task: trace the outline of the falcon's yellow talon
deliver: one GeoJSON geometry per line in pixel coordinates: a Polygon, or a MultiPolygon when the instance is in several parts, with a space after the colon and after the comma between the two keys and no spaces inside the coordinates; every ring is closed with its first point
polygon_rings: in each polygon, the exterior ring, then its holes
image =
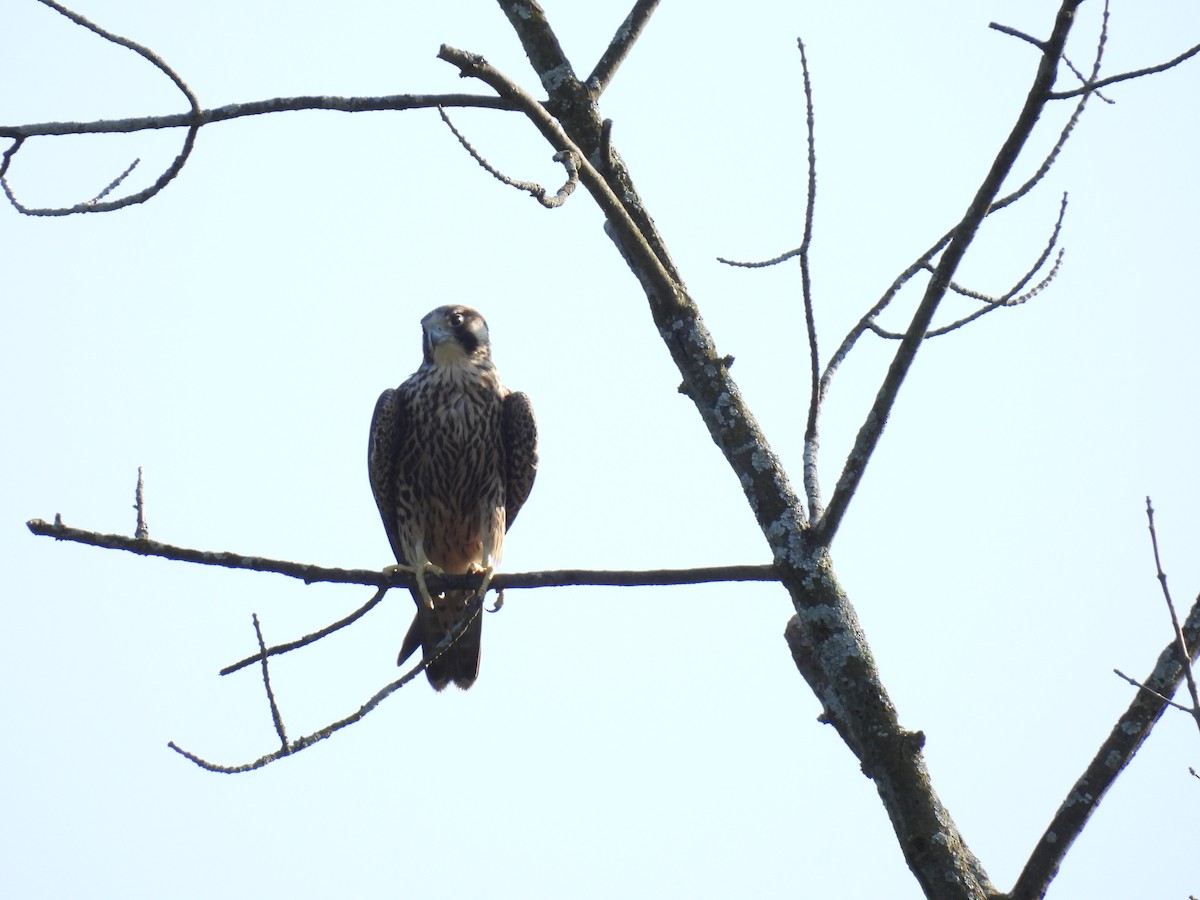
{"type": "Polygon", "coordinates": [[[413,574],[416,580],[418,592],[423,602],[429,609],[433,609],[434,605],[432,597],[425,582],[426,574],[431,574],[442,577],[445,573],[441,567],[427,561],[421,566],[416,567],[398,563],[384,567],[383,572],[389,578],[398,573],[413,574]]]}

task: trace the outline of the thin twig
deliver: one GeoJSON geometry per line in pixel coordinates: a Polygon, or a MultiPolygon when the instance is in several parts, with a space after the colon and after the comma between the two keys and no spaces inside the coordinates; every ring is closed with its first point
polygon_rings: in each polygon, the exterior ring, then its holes
{"type": "Polygon", "coordinates": [[[180,152],[168,167],[153,184],[139,192],[109,202],[98,202],[132,171],[132,166],[95,199],[64,208],[38,208],[25,206],[16,197],[4,176],[0,176],[0,185],[13,207],[23,214],[35,216],[60,216],[86,212],[106,212],[143,202],[157,194],[181,171],[193,148],[200,125],[195,119],[201,108],[196,96],[178,74],[154,52],[137,42],[108,31],[81,15],[52,0],[39,0],[70,20],[108,41],[131,50],[146,59],[168,77],[186,98],[190,108],[187,134],[180,152]]]}
{"type": "Polygon", "coordinates": [[[806,112],[807,160],[806,198],[803,236],[799,250],[802,296],[810,360],[810,393],[804,441],[803,480],[811,521],[817,521],[823,514],[817,459],[819,444],[819,422],[821,405],[819,348],[815,320],[809,253],[812,241],[815,210],[816,180],[815,125],[813,92],[808,61],[802,39],[797,38],[797,45],[800,56],[806,112]]]}
{"type": "Polygon", "coordinates": [[[94,205],[118,187],[134,170],[140,164],[140,158],[135,158],[125,171],[118,176],[98,194],[87,203],[94,205]]]}
{"type": "Polygon", "coordinates": [[[259,769],[287,756],[292,756],[346,727],[359,721],[375,709],[383,700],[412,681],[459,640],[482,610],[482,604],[477,604],[472,614],[463,618],[457,627],[442,639],[432,653],[398,679],[381,688],[355,712],[293,742],[286,743],[278,750],[267,754],[250,763],[231,766],[216,764],[183,749],[173,741],[168,743],[168,747],[207,771],[228,774],[239,774],[259,769]]]}
{"type": "Polygon", "coordinates": [[[281,751],[287,752],[289,746],[280,711],[271,685],[269,669],[268,655],[257,614],[252,612],[252,619],[259,650],[258,658],[261,662],[262,678],[269,703],[274,726],[281,745],[281,751]]]}
{"type": "Polygon", "coordinates": [[[559,208],[574,191],[578,183],[579,176],[575,153],[567,148],[554,153],[553,160],[562,164],[567,171],[568,181],[551,197],[547,196],[547,189],[536,183],[517,180],[506,175],[494,167],[484,158],[455,126],[443,108],[439,106],[438,111],[443,121],[461,144],[478,164],[496,179],[507,185],[529,193],[546,208],[559,208]]]}
{"type": "MultiPolygon", "coordinates": [[[[205,551],[122,535],[94,532],[66,526],[57,515],[54,524],[35,518],[25,523],[32,533],[66,541],[203,565],[275,573],[312,583],[359,584],[385,588],[392,587],[416,588],[415,576],[403,572],[387,575],[381,570],[334,568],[221,551],[205,551]]],[[[686,569],[616,570],[563,569],[523,573],[496,573],[491,582],[491,589],[527,589],[561,586],[646,586],[679,585],[717,582],[778,581],[778,574],[772,565],[731,565],[686,569]]],[[[432,592],[478,588],[481,575],[428,575],[425,581],[432,592]]]]}
{"type": "Polygon", "coordinates": [[[138,466],[138,474],[135,492],[135,502],[134,507],[136,511],[135,539],[143,541],[149,539],[149,530],[145,514],[143,468],[138,466]]]}
{"type": "Polygon", "coordinates": [[[1045,95],[1054,81],[1058,60],[1074,20],[1075,11],[1081,0],[1064,0],[1034,79],[1018,117],[941,256],[923,297],[898,348],[870,411],[860,428],[824,514],[816,527],[818,541],[825,545],[833,540],[882,434],[900,390],[951,280],[977,233],[979,226],[992,209],[996,197],[1031,136],[1045,103],[1045,95]]]}
{"type": "MultiPolygon", "coordinates": [[[[265,655],[269,657],[283,654],[313,643],[355,622],[376,606],[383,598],[389,587],[380,587],[368,602],[349,615],[323,628],[295,640],[265,649],[265,655]]],[[[229,675],[250,665],[259,660],[261,652],[222,668],[218,674],[222,676],[229,675]]]]}
{"type": "Polygon", "coordinates": [[[1089,80],[1081,87],[1070,91],[1052,92],[1047,97],[1052,100],[1065,99],[1097,92],[1101,88],[1116,83],[1166,71],[1184,62],[1200,53],[1200,45],[1196,45],[1169,61],[1161,64],[1123,73],[1098,80],[1089,80]]]}
{"type": "Polygon", "coordinates": [[[617,31],[586,82],[588,90],[597,98],[602,94],[638,39],[658,4],[660,0],[637,0],[627,17],[617,31]]]}
{"type": "MultiPolygon", "coordinates": [[[[822,397],[826,394],[838,369],[860,337],[868,331],[878,331],[873,322],[890,304],[916,273],[931,266],[933,259],[945,248],[955,233],[957,226],[947,232],[932,246],[901,272],[876,303],[848,333],[827,364],[822,376],[822,397]]],[[[1019,187],[993,203],[986,214],[990,216],[1016,203],[1036,187],[1050,170],[1056,161],[1084,111],[1088,95],[1084,95],[1079,101],[1049,152],[1044,157],[1036,172],[1019,187]]],[[[1093,70],[1098,70],[1104,44],[1102,33],[1093,70]]],[[[1034,41],[1035,45],[1041,46],[1041,42],[1034,41]]]]}
{"type": "Polygon", "coordinates": [[[1189,714],[1193,714],[1194,710],[1160,694],[1146,685],[1129,676],[1119,669],[1114,668],[1112,672],[1131,685],[1140,689],[1146,692],[1158,700],[1167,705],[1189,714]]]}
{"type": "Polygon", "coordinates": [[[1041,51],[1045,52],[1045,43],[1027,34],[1009,26],[1003,25],[995,22],[991,22],[988,27],[1001,33],[1012,36],[1029,43],[1041,51]]]}
{"type": "Polygon", "coordinates": [[[801,254],[802,249],[797,247],[765,260],[757,261],[739,261],[719,256],[715,259],[721,263],[732,267],[751,268],[764,268],[774,266],[795,258],[801,254]]]}
{"type": "Polygon", "coordinates": [[[1157,577],[1169,612],[1180,662],[1183,667],[1186,681],[1193,704],[1191,712],[1198,728],[1200,728],[1200,696],[1192,666],[1192,656],[1180,625],[1178,615],[1169,590],[1166,575],[1162,568],[1151,498],[1146,496],[1146,511],[1157,577]]]}

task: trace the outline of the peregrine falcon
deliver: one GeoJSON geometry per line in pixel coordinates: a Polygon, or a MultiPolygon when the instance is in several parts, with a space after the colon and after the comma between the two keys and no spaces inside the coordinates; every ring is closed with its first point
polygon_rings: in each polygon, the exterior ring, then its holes
{"type": "Polygon", "coordinates": [[[531,491],[537,468],[536,423],[527,395],[504,388],[492,360],[488,326],[480,313],[466,306],[449,305],[436,308],[423,318],[423,363],[399,388],[385,390],[377,401],[371,424],[368,457],[370,483],[389,540],[400,570],[415,572],[418,588],[412,593],[418,610],[398,656],[400,665],[421,645],[426,659],[466,616],[475,615],[464,634],[425,670],[432,687],[440,691],[451,681],[464,690],[472,685],[478,674],[482,619],[474,607],[482,598],[496,566],[501,560],[505,535],[531,491]],[[426,574],[484,573],[483,585],[479,591],[449,591],[431,596],[425,583],[426,574]]]}

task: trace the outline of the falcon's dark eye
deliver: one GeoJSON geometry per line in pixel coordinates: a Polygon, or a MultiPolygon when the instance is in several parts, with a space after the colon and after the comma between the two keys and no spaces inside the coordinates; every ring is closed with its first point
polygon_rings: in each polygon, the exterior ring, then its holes
{"type": "Polygon", "coordinates": [[[461,326],[465,320],[463,315],[461,312],[455,311],[448,316],[448,321],[451,326],[456,328],[461,326]]]}

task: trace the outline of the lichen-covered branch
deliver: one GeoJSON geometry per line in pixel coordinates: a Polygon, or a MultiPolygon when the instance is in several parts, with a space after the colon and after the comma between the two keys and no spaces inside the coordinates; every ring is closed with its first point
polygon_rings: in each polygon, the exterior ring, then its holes
{"type": "Polygon", "coordinates": [[[619,28],[585,83],[594,97],[598,97],[607,87],[619,67],[633,47],[659,3],[659,0],[637,0],[630,12],[619,28]]]}
{"type": "MultiPolygon", "coordinates": [[[[1146,740],[1168,706],[1168,700],[1184,682],[1189,667],[1181,660],[1177,640],[1172,640],[1161,652],[1151,673],[1142,683],[1146,689],[1138,690],[1125,713],[1120,717],[1084,772],[1072,787],[1036,846],[1010,894],[1011,900],[1041,900],[1069,850],[1110,788],[1146,740]]],[[[1181,628],[1181,635],[1191,649],[1189,663],[1195,663],[1200,645],[1200,597],[1198,597],[1181,628]]]]}

